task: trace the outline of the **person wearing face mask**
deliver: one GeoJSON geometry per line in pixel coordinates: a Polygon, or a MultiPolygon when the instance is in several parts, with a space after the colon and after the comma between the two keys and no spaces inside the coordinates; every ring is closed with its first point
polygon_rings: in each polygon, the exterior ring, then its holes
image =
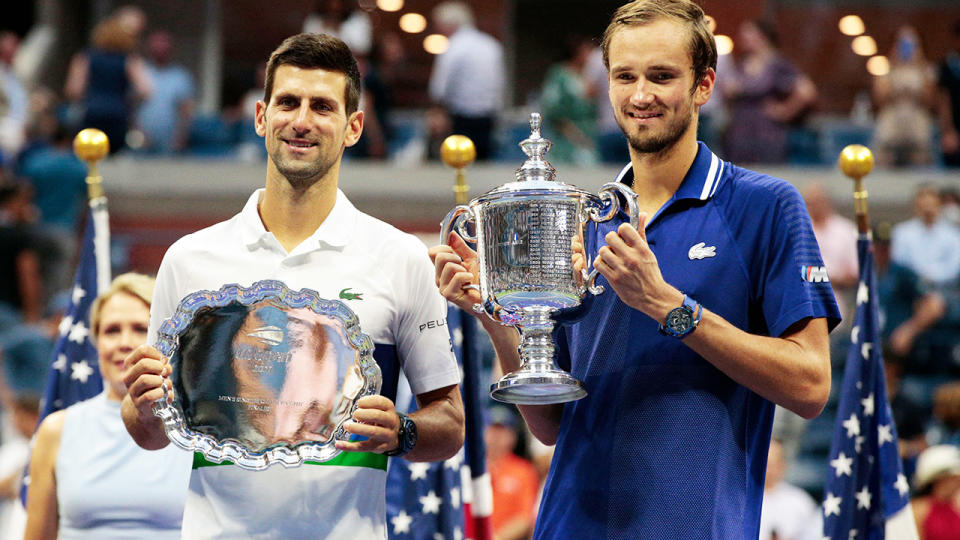
{"type": "Polygon", "coordinates": [[[154,279],[141,274],[127,273],[117,277],[108,290],[99,296],[92,305],[90,327],[98,354],[100,372],[104,380],[104,391],[97,396],[46,416],[38,429],[30,465],[30,484],[27,503],[26,539],[103,539],[145,537],[161,540],[179,538],[192,454],[172,446],[159,453],[152,453],[138,447],[125,431],[120,409],[126,390],[123,380],[125,357],[146,340],[154,279]]]}
{"type": "Polygon", "coordinates": [[[874,78],[873,94],[874,102],[878,112],[874,134],[874,147],[878,163],[886,165],[925,165],[932,162],[933,141],[932,137],[933,119],[932,113],[935,97],[935,79],[932,66],[925,58],[916,30],[909,26],[902,26],[897,32],[895,42],[888,56],[890,60],[890,73],[874,78]]]}

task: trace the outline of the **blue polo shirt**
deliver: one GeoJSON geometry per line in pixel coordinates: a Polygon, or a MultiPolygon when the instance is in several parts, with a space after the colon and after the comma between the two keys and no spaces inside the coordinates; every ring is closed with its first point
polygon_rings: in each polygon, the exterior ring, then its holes
{"type": "MultiPolygon", "coordinates": [[[[556,450],[546,484],[534,538],[685,539],[741,539],[757,537],[768,447],[775,404],[730,379],[676,338],[658,334],[658,322],[623,303],[601,276],[597,281],[607,287],[583,319],[556,332],[559,364],[584,383],[589,395],[564,407],[556,450]]],[[[696,159],[676,193],[649,221],[645,232],[666,281],[739,328],[754,334],[778,336],[802,319],[827,317],[831,330],[841,319],[819,252],[805,205],[797,190],[787,182],[722,161],[701,142],[696,159]]],[[[604,246],[603,236],[628,219],[622,212],[614,220],[592,227],[587,245],[604,246]]],[[[621,171],[619,182],[633,183],[630,166],[621,171]]]]}

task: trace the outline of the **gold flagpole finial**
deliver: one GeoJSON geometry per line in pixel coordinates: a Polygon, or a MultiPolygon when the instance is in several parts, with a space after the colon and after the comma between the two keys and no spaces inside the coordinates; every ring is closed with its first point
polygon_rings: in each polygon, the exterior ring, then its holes
{"type": "Polygon", "coordinates": [[[868,209],[867,204],[868,194],[862,183],[863,178],[873,170],[874,160],[871,150],[864,145],[855,144],[844,147],[839,157],[838,163],[843,173],[854,181],[854,206],[858,230],[862,235],[869,231],[868,209]]]}
{"type": "Polygon", "coordinates": [[[468,201],[469,187],[466,183],[465,177],[463,169],[474,161],[476,157],[476,150],[473,141],[469,138],[463,135],[450,135],[443,142],[441,148],[441,157],[445,164],[457,169],[456,185],[453,188],[456,204],[466,204],[468,201]]]}
{"type": "Polygon", "coordinates": [[[97,163],[109,153],[109,141],[107,136],[100,130],[93,128],[88,128],[79,132],[74,139],[73,144],[75,156],[88,163],[88,173],[86,179],[88,187],[88,199],[93,200],[103,196],[102,179],[98,172],[97,163]]]}

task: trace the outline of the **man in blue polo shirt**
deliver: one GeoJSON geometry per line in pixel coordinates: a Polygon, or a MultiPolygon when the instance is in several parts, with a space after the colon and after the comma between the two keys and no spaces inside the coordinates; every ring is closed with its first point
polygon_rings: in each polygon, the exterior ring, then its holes
{"type": "MultiPolygon", "coordinates": [[[[540,510],[534,538],[757,538],[774,403],[808,418],[818,415],[827,401],[830,385],[828,333],[840,317],[802,198],[787,182],[725,163],[696,139],[698,111],[714,91],[717,50],[701,9],[689,0],[637,0],[618,9],[603,38],[603,52],[609,71],[609,95],[618,122],[628,141],[631,162],[618,177],[637,193],[641,216],[639,229],[632,228],[624,215],[591,231],[600,247],[593,261],[607,290],[594,302],[586,318],[557,332],[558,363],[584,383],[589,395],[582,400],[559,405],[519,406],[535,437],[556,447],[540,510]]],[[[450,246],[431,249],[442,294],[465,309],[479,301],[479,294],[463,286],[477,282],[475,254],[454,234],[450,246]]],[[[516,331],[483,319],[505,373],[519,368],[516,331]]]]}

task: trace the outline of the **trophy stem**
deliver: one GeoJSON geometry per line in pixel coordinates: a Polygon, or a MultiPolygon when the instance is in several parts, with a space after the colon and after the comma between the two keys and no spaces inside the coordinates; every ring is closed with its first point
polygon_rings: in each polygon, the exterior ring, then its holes
{"type": "Polygon", "coordinates": [[[577,400],[587,395],[580,382],[568,373],[558,368],[554,359],[555,351],[552,337],[554,322],[550,316],[552,309],[541,306],[533,306],[522,309],[522,322],[518,325],[522,338],[520,349],[522,363],[520,369],[507,374],[491,387],[491,396],[496,400],[508,403],[530,405],[560,403],[577,400]]]}

